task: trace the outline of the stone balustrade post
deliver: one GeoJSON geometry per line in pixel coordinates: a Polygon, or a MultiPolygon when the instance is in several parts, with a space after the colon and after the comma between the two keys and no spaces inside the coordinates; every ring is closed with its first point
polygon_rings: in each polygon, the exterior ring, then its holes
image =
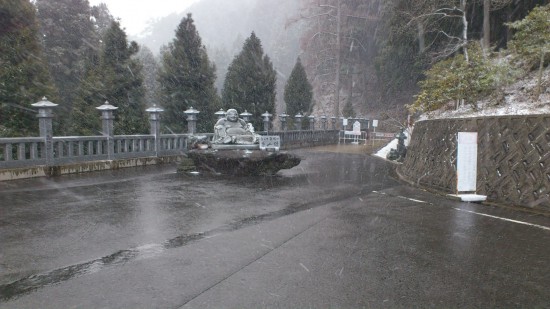
{"type": "Polygon", "coordinates": [[[310,115],[309,117],[308,115],[309,125],[309,130],[314,131],[315,129],[315,122],[316,120],[314,115],[310,115]]]}
{"type": "Polygon", "coordinates": [[[287,118],[289,115],[284,112],[283,113],[279,115],[279,117],[281,125],[281,129],[282,131],[286,131],[287,129],[287,118]]]}
{"type": "Polygon", "coordinates": [[[295,129],[299,131],[303,130],[302,129],[302,123],[303,115],[302,117],[301,113],[299,113],[295,115],[295,129]]]}
{"type": "Polygon", "coordinates": [[[321,126],[322,130],[326,131],[327,129],[327,116],[325,115],[323,115],[320,117],[321,121],[321,126]]]}
{"type": "Polygon", "coordinates": [[[191,106],[188,110],[184,111],[184,113],[187,117],[188,127],[188,133],[192,135],[196,133],[196,129],[197,121],[198,117],[197,116],[200,112],[192,107],[191,106]]]}
{"type": "Polygon", "coordinates": [[[269,129],[271,121],[272,114],[271,114],[266,111],[265,113],[261,115],[263,118],[264,130],[265,132],[269,132],[269,129]]]}
{"type": "Polygon", "coordinates": [[[163,109],[158,107],[155,104],[154,106],[147,109],[146,110],[149,114],[150,130],[150,134],[154,136],[154,145],[153,145],[156,156],[158,156],[161,149],[160,148],[160,113],[164,111],[163,109]]]}
{"type": "Polygon", "coordinates": [[[110,104],[107,100],[104,104],[95,108],[101,111],[102,115],[100,119],[102,120],[102,133],[107,139],[107,160],[114,160],[114,116],[113,111],[119,108],[110,104]]]}
{"type": "Polygon", "coordinates": [[[37,118],[39,118],[39,127],[40,137],[44,138],[45,148],[44,154],[46,161],[46,165],[49,166],[53,165],[54,154],[53,147],[53,133],[52,120],[54,115],[52,109],[58,105],[47,100],[44,96],[41,101],[30,105],[38,108],[37,118]]]}
{"type": "Polygon", "coordinates": [[[240,114],[240,115],[243,120],[247,123],[249,123],[252,115],[251,113],[247,112],[247,110],[244,110],[246,111],[240,114]]]}
{"type": "Polygon", "coordinates": [[[219,120],[225,117],[226,113],[223,109],[220,109],[219,111],[214,114],[216,115],[218,120],[219,120]]]}

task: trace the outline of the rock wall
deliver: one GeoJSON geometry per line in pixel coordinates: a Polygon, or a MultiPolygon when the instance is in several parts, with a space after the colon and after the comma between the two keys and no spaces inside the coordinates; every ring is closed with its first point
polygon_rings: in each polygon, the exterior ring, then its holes
{"type": "Polygon", "coordinates": [[[405,161],[397,170],[406,179],[417,184],[449,193],[455,193],[456,183],[457,132],[478,132],[478,154],[477,193],[487,195],[489,201],[550,211],[550,115],[531,115],[529,116],[510,116],[458,119],[427,120],[416,123],[405,161]]]}

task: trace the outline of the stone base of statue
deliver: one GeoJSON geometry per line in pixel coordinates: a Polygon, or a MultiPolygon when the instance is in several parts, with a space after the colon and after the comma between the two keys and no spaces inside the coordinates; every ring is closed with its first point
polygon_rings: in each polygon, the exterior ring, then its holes
{"type": "MultiPolygon", "coordinates": [[[[235,145],[231,145],[234,149],[213,149],[201,150],[195,149],[188,152],[187,157],[183,160],[178,169],[178,172],[185,173],[193,173],[216,175],[243,176],[275,175],[280,169],[289,169],[299,164],[301,160],[298,156],[284,152],[274,152],[244,149],[235,149],[235,145]]],[[[241,146],[259,146],[257,145],[238,145],[241,146]]]]}
{"type": "Polygon", "coordinates": [[[212,144],[211,148],[215,150],[259,150],[259,144],[244,144],[240,145],[238,144],[212,144]]]}

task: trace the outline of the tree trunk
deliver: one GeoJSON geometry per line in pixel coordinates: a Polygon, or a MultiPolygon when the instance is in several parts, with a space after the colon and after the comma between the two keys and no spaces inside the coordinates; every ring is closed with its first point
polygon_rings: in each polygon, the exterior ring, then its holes
{"type": "Polygon", "coordinates": [[[424,52],[425,48],[425,36],[424,27],[421,21],[417,25],[418,32],[419,50],[419,54],[421,54],[424,52]]]}
{"type": "Polygon", "coordinates": [[[339,118],[340,114],[340,79],[341,57],[341,0],[337,0],[337,21],[336,40],[337,38],[336,47],[336,63],[335,92],[334,97],[335,95],[335,117],[339,118]]]}
{"type": "Polygon", "coordinates": [[[483,0],[483,46],[482,46],[484,50],[489,50],[490,46],[490,12],[491,0],[483,0]]]}
{"type": "Polygon", "coordinates": [[[538,100],[540,96],[542,85],[542,78],[544,65],[545,53],[546,55],[545,51],[541,51],[539,67],[538,75],[537,80],[537,86],[535,96],[536,99],[538,100]]]}
{"type": "Polygon", "coordinates": [[[463,49],[466,63],[469,63],[469,59],[467,47],[468,38],[467,34],[468,30],[468,22],[466,16],[466,0],[461,0],[460,3],[460,10],[461,8],[463,14],[462,16],[463,28],[463,32],[462,37],[463,35],[463,40],[462,45],[463,43],[463,49]]]}

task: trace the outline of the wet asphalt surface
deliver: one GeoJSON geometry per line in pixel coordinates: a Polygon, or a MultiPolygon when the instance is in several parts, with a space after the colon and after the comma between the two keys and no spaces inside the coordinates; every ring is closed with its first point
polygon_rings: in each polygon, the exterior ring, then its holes
{"type": "Polygon", "coordinates": [[[393,178],[390,163],[364,154],[339,153],[310,150],[294,151],[304,159],[298,166],[272,177],[222,177],[177,175],[174,164],[59,177],[0,182],[0,308],[397,308],[425,307],[442,308],[550,308],[550,217],[507,208],[458,202],[405,185],[393,178]]]}

